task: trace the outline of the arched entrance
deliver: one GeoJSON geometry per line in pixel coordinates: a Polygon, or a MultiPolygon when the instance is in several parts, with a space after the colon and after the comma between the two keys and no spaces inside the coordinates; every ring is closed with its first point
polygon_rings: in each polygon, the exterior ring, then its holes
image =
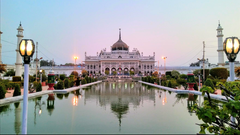
{"type": "Polygon", "coordinates": [[[124,75],[129,75],[129,73],[128,68],[124,68],[124,75]]]}
{"type": "Polygon", "coordinates": [[[110,73],[110,69],[108,68],[105,69],[105,74],[109,75],[110,73]]]}
{"type": "Polygon", "coordinates": [[[118,69],[118,74],[121,75],[122,75],[122,68],[120,66],[118,69]]]}

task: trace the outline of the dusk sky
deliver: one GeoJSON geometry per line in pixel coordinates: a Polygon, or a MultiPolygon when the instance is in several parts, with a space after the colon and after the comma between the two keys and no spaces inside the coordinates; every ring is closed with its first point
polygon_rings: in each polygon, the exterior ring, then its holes
{"type": "MultiPolygon", "coordinates": [[[[4,64],[13,64],[16,62],[17,34],[17,28],[21,22],[24,29],[23,34],[25,38],[32,39],[39,44],[39,57],[43,57],[44,60],[54,60],[57,64],[74,63],[73,56],[78,56],[77,64],[85,60],[85,52],[89,55],[93,56],[105,48],[110,52],[110,46],[114,44],[118,39],[119,27],[122,31],[122,39],[129,47],[131,52],[135,47],[146,56],[151,55],[155,52],[155,60],[160,62],[160,65],[163,65],[162,55],[167,57],[166,66],[189,66],[191,62],[196,62],[198,58],[202,58],[203,42],[205,40],[206,50],[206,56],[211,64],[217,64],[218,61],[216,29],[219,21],[223,29],[224,39],[227,37],[235,36],[240,38],[240,0],[198,0],[200,1],[190,0],[98,0],[7,0],[1,0],[0,21],[0,30],[3,32],[2,37],[2,60],[4,64]]],[[[240,56],[235,60],[240,61],[240,56]]],[[[228,61],[225,56],[224,61],[228,61]]]]}

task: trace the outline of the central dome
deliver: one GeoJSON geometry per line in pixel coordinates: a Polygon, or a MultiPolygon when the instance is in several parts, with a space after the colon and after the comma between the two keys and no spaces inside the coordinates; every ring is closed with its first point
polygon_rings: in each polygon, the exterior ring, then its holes
{"type": "Polygon", "coordinates": [[[128,45],[121,40],[121,29],[119,29],[119,40],[117,42],[113,44],[111,48],[112,48],[112,51],[119,50],[123,50],[128,51],[129,48],[128,45]]]}

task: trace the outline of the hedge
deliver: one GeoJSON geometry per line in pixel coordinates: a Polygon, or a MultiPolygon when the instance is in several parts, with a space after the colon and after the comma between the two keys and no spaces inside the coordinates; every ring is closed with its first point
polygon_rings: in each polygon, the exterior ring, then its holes
{"type": "Polygon", "coordinates": [[[17,82],[21,81],[21,76],[13,76],[12,78],[12,82],[17,82]]]}
{"type": "Polygon", "coordinates": [[[227,79],[228,77],[228,73],[227,68],[212,68],[210,71],[211,76],[215,77],[213,78],[222,79],[227,79]]]}

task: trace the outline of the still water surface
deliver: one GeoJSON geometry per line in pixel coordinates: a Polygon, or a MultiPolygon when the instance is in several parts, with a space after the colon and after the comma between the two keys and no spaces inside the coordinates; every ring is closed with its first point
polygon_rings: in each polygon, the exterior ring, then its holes
{"type": "MultiPolygon", "coordinates": [[[[130,83],[120,82],[111,83],[105,82],[100,84],[95,85],[69,93],[64,95],[60,94],[45,95],[34,99],[30,99],[28,103],[28,133],[107,133],[157,133],[161,134],[168,133],[198,133],[200,128],[194,123],[202,123],[196,116],[195,114],[190,112],[188,108],[195,102],[199,103],[203,98],[191,95],[180,95],[161,90],[150,86],[135,82],[130,83]]],[[[21,133],[22,102],[18,103],[14,103],[0,107],[0,133],[21,133]]]]}

